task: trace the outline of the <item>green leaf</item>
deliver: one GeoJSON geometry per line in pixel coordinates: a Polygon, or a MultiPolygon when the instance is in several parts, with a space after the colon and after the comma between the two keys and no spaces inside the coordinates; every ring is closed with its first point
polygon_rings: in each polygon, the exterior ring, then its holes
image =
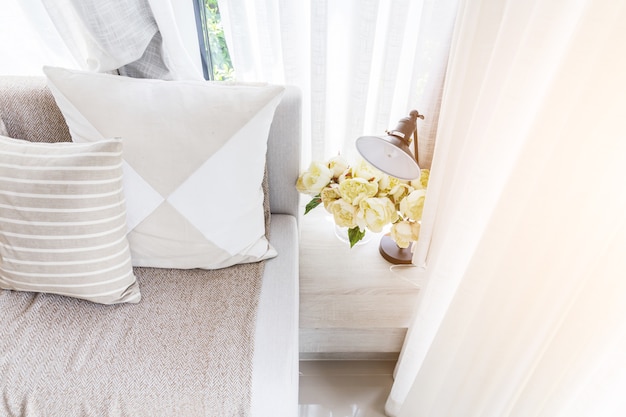
{"type": "Polygon", "coordinates": [[[357,226],[354,227],[349,229],[348,230],[348,235],[350,243],[351,248],[359,242],[365,235],[366,231],[364,229],[363,231],[357,226]]]}
{"type": "Polygon", "coordinates": [[[305,207],[305,215],[312,210],[322,203],[322,200],[319,194],[313,198],[305,207]]]}

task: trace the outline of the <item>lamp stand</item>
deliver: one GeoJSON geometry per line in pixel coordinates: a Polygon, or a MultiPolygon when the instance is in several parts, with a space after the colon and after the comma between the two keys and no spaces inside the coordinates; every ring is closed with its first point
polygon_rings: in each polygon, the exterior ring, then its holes
{"type": "Polygon", "coordinates": [[[413,255],[410,248],[400,248],[396,243],[390,236],[391,235],[385,234],[381,239],[379,247],[379,251],[382,257],[389,262],[395,264],[411,264],[413,255]]]}
{"type": "MultiPolygon", "coordinates": [[[[410,248],[400,248],[392,238],[387,234],[380,239],[379,251],[382,257],[389,262],[395,264],[411,264],[412,262],[413,255],[410,248]]],[[[416,161],[419,161],[418,156],[418,134],[416,129],[413,133],[414,138],[413,142],[414,148],[414,156],[416,161]]],[[[416,117],[424,118],[424,115],[419,115],[416,117]]]]}

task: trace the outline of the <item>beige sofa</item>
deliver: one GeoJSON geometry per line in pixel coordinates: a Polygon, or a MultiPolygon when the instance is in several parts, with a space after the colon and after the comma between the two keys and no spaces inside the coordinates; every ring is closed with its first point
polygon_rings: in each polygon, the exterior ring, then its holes
{"type": "MultiPolygon", "coordinates": [[[[287,88],[272,122],[267,155],[267,172],[270,213],[270,241],[278,253],[277,257],[256,264],[239,265],[217,270],[184,270],[138,267],[134,271],[141,286],[142,298],[138,304],[103,305],[65,296],[0,289],[0,416],[8,416],[273,416],[297,416],[298,356],[297,333],[298,321],[298,194],[294,186],[299,170],[300,148],[300,96],[295,88],[287,88]]],[[[0,128],[6,136],[34,141],[71,141],[68,128],[43,78],[0,77],[0,128]]]]}

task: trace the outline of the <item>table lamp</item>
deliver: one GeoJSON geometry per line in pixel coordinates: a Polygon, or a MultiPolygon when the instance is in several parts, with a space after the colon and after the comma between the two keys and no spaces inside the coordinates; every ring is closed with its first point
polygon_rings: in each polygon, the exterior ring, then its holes
{"type": "MultiPolygon", "coordinates": [[[[403,180],[413,180],[419,178],[421,173],[417,160],[418,154],[417,118],[425,119],[418,111],[412,110],[408,117],[400,119],[395,129],[386,131],[384,136],[364,136],[357,138],[356,147],[361,156],[374,167],[387,174],[403,180]],[[412,141],[414,146],[414,153],[411,153],[410,146],[412,141]]],[[[412,254],[410,248],[400,248],[389,235],[384,235],[381,240],[379,250],[382,256],[388,261],[395,264],[412,264],[412,254]]]]}
{"type": "Polygon", "coordinates": [[[417,161],[418,157],[418,145],[416,123],[417,118],[424,118],[418,111],[412,110],[408,117],[400,119],[395,129],[386,131],[384,136],[363,136],[358,138],[356,142],[356,148],[363,158],[374,167],[394,177],[405,180],[413,180],[420,177],[420,169],[417,161]],[[414,154],[412,154],[409,146],[411,143],[414,134],[414,154]]]}

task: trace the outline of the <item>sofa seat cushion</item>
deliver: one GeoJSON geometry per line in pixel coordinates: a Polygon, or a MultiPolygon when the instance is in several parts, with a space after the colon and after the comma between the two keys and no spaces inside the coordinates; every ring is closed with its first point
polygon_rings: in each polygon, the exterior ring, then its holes
{"type": "Polygon", "coordinates": [[[135,268],[135,273],[142,289],[142,303],[105,306],[74,299],[47,294],[0,292],[0,326],[3,330],[0,340],[0,368],[2,395],[0,399],[0,415],[39,416],[44,415],[69,417],[208,416],[219,410],[223,416],[247,416],[250,406],[255,320],[264,269],[264,261],[217,270],[186,270],[151,268],[135,268]]]}

